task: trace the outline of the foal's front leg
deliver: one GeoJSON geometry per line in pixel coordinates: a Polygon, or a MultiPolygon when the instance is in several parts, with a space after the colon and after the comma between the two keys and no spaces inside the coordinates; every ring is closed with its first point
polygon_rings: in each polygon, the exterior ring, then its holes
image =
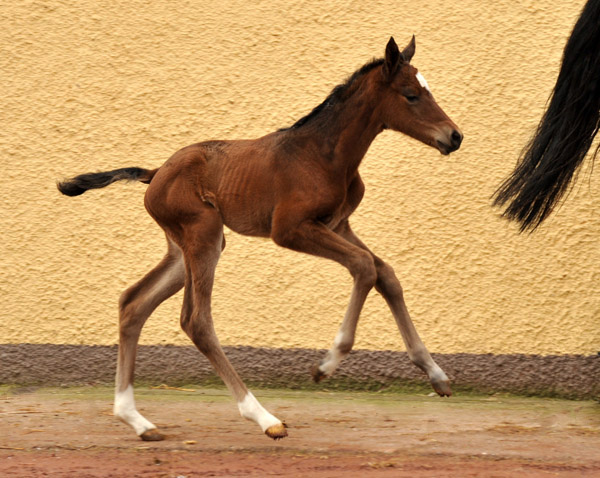
{"type": "Polygon", "coordinates": [[[420,368],[427,374],[434,389],[440,396],[448,396],[452,394],[448,378],[441,368],[435,362],[420,338],[409,315],[404,299],[401,285],[394,272],[393,268],[371,252],[367,247],[354,233],[346,220],[336,231],[350,242],[370,253],[374,259],[377,275],[376,289],[385,299],[394,317],[406,347],[408,355],[412,362],[420,368]]]}
{"type": "Polygon", "coordinates": [[[320,363],[312,367],[311,371],[314,381],[318,383],[324,378],[331,376],[345,357],[351,352],[354,343],[356,330],[360,313],[368,293],[360,282],[355,281],[352,291],[350,302],[341,325],[335,338],[332,346],[320,363]]]}
{"type": "Polygon", "coordinates": [[[361,311],[368,294],[375,284],[377,275],[373,258],[369,252],[351,243],[319,222],[307,220],[294,227],[281,221],[273,231],[272,236],[274,241],[280,245],[298,251],[334,260],[347,268],[354,279],[354,284],[350,301],[344,318],[332,347],[320,364],[312,369],[313,379],[318,382],[323,378],[332,374],[344,357],[348,355],[353,347],[356,329],[361,311]]]}

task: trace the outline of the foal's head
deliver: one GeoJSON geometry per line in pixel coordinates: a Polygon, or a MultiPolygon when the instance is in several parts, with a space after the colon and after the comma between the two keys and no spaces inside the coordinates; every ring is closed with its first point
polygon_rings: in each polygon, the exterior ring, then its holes
{"type": "Polygon", "coordinates": [[[388,42],[382,68],[382,76],[379,83],[380,92],[380,117],[385,127],[401,132],[437,149],[445,155],[457,150],[460,146],[463,136],[458,128],[443,111],[434,99],[425,78],[409,63],[415,52],[415,40],[414,35],[409,45],[401,53],[393,37],[388,42]]]}

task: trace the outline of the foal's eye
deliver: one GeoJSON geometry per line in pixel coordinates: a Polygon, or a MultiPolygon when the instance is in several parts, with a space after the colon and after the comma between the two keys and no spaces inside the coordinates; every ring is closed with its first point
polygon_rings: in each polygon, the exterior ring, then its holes
{"type": "Polygon", "coordinates": [[[406,100],[410,103],[415,103],[418,101],[419,97],[416,95],[405,95],[406,100]]]}

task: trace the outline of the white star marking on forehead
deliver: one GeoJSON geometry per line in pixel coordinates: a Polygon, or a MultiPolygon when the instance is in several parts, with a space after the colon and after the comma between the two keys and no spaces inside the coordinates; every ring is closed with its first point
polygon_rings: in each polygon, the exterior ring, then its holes
{"type": "Polygon", "coordinates": [[[427,91],[431,92],[431,91],[427,82],[423,75],[419,72],[417,72],[416,77],[422,87],[426,89],[427,91]]]}

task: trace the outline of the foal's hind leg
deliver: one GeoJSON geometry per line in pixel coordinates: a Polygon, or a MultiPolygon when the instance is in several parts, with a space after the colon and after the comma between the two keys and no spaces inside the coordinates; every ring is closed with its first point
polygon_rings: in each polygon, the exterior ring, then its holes
{"type": "Polygon", "coordinates": [[[230,391],[237,402],[240,414],[245,418],[256,422],[267,436],[277,439],[287,436],[287,432],[283,423],[264,409],[245,385],[223,352],[214,329],[211,311],[211,296],[215,269],[224,244],[222,220],[216,210],[209,206],[205,206],[202,211],[196,215],[194,223],[184,225],[181,246],[184,251],[186,271],[184,301],[181,317],[181,326],[197,347],[207,358],[230,391]]]}
{"type": "Polygon", "coordinates": [[[146,419],[136,410],[133,391],[133,382],[137,343],[143,326],[149,316],[158,305],[181,289],[184,283],[184,273],[183,258],[181,252],[176,245],[169,241],[169,249],[167,254],[160,263],[141,280],[123,293],[120,300],[120,336],[114,408],[114,415],[130,425],[143,440],[152,441],[162,440],[164,437],[151,422],[146,419]]]}
{"type": "Polygon", "coordinates": [[[394,317],[401,334],[411,361],[427,374],[434,389],[441,396],[450,396],[452,392],[449,383],[449,379],[440,367],[434,361],[419,336],[410,317],[404,300],[402,287],[394,272],[393,268],[371,252],[354,233],[347,222],[339,227],[337,232],[351,242],[371,253],[374,260],[377,273],[376,289],[385,299],[394,317]]]}

